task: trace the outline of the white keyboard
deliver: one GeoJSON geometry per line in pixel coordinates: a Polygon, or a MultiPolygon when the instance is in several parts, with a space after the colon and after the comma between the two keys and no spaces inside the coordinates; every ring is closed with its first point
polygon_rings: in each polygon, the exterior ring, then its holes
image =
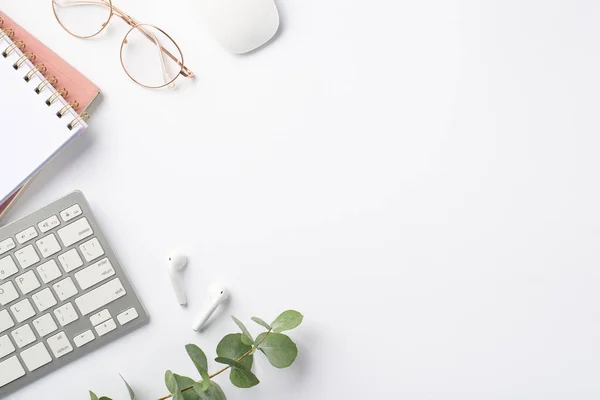
{"type": "MultiPolygon", "coordinates": [[[[148,316],[97,224],[83,195],[79,192],[75,192],[35,213],[0,229],[0,398],[82,356],[146,322],[148,316]]],[[[90,374],[95,373],[90,365],[90,374]]]]}

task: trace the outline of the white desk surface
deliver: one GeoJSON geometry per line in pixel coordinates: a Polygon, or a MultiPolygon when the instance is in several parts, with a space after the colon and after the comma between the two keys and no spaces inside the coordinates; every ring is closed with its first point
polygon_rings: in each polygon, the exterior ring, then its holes
{"type": "Polygon", "coordinates": [[[222,314],[203,336],[190,330],[190,320],[202,308],[207,286],[216,279],[228,283],[234,296],[223,314],[271,319],[284,309],[295,308],[306,314],[305,324],[292,334],[301,349],[297,364],[288,370],[274,370],[260,356],[256,372],[263,383],[250,390],[233,389],[225,376],[219,380],[231,399],[574,399],[597,399],[600,394],[600,191],[598,187],[600,135],[600,3],[592,1],[426,1],[280,0],[283,28],[273,44],[246,57],[226,54],[210,37],[191,0],[119,0],[114,3],[142,21],[159,25],[179,41],[189,66],[198,74],[195,82],[178,81],[178,90],[148,91],[130,82],[119,64],[119,45],[128,28],[116,19],[104,36],[88,42],[68,36],[54,20],[49,0],[36,0],[37,9],[18,1],[0,0],[0,7],[101,86],[105,96],[86,134],[50,165],[10,217],[19,217],[77,188],[84,191],[153,319],[150,325],[10,396],[10,400],[41,398],[77,400],[86,398],[88,388],[121,399],[127,398],[117,373],[125,375],[143,400],[166,395],[162,380],[165,369],[192,374],[183,345],[195,341],[212,357],[219,338],[238,329],[222,314]],[[192,260],[184,276],[191,297],[188,310],[176,306],[163,261],[170,248],[181,248],[192,260]]]}

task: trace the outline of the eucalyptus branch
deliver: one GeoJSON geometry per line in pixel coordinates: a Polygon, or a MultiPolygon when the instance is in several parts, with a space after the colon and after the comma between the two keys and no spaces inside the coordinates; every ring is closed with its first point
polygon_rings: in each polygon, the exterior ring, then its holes
{"type": "MultiPolygon", "coordinates": [[[[270,324],[257,317],[252,317],[251,320],[265,329],[254,339],[252,334],[240,320],[233,316],[233,320],[240,329],[242,333],[229,333],[217,344],[215,361],[226,366],[212,374],[208,373],[208,359],[204,351],[194,344],[187,344],[185,348],[201,379],[178,375],[170,370],[165,371],[165,384],[170,393],[157,400],[227,400],[225,393],[213,378],[229,370],[229,381],[237,388],[251,388],[261,383],[253,371],[254,355],[259,348],[271,365],[279,369],[290,367],[294,362],[298,354],[298,347],[291,338],[282,332],[289,331],[299,326],[303,320],[303,315],[296,310],[287,310],[282,313],[270,324]]],[[[121,376],[126,386],[131,400],[136,400],[135,393],[127,381],[121,376]]],[[[99,397],[93,392],[89,390],[90,400],[112,400],[105,396],[99,397]]]]}
{"type": "MultiPolygon", "coordinates": [[[[262,344],[272,331],[271,327],[266,333],[266,334],[258,344],[253,347],[240,357],[236,359],[236,363],[241,361],[248,356],[258,349],[261,344],[262,344]]],[[[227,365],[227,366],[216,372],[210,375],[210,379],[213,379],[215,377],[231,368],[231,365],[227,365]]],[[[157,400],[165,400],[173,397],[173,393],[168,395],[160,398],[157,400]]],[[[180,390],[183,392],[193,389],[193,386],[189,386],[180,390]]]]}

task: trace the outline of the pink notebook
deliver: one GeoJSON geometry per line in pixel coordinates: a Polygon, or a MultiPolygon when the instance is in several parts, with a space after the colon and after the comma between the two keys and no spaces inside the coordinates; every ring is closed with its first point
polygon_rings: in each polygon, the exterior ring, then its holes
{"type": "MultiPolygon", "coordinates": [[[[14,41],[22,41],[25,46],[24,52],[30,52],[35,54],[35,66],[49,78],[54,77],[58,81],[57,86],[68,91],[68,101],[74,105],[74,109],[81,115],[88,113],[91,105],[100,96],[100,90],[97,86],[32,35],[0,10],[0,29],[10,35],[14,41]]],[[[24,191],[32,180],[26,183],[6,201],[0,205],[0,220],[24,191]]]]}

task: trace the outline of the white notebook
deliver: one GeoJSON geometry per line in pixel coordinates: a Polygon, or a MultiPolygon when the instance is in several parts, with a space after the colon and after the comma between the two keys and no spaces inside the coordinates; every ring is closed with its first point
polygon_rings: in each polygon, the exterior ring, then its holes
{"type": "Polygon", "coordinates": [[[14,43],[5,35],[0,40],[0,204],[10,197],[21,185],[34,175],[73,138],[86,129],[87,125],[69,104],[49,82],[44,75],[35,69],[34,65],[19,48],[19,42],[14,43]],[[35,88],[41,88],[37,94],[35,88]],[[25,77],[31,78],[27,82],[25,77]]]}

